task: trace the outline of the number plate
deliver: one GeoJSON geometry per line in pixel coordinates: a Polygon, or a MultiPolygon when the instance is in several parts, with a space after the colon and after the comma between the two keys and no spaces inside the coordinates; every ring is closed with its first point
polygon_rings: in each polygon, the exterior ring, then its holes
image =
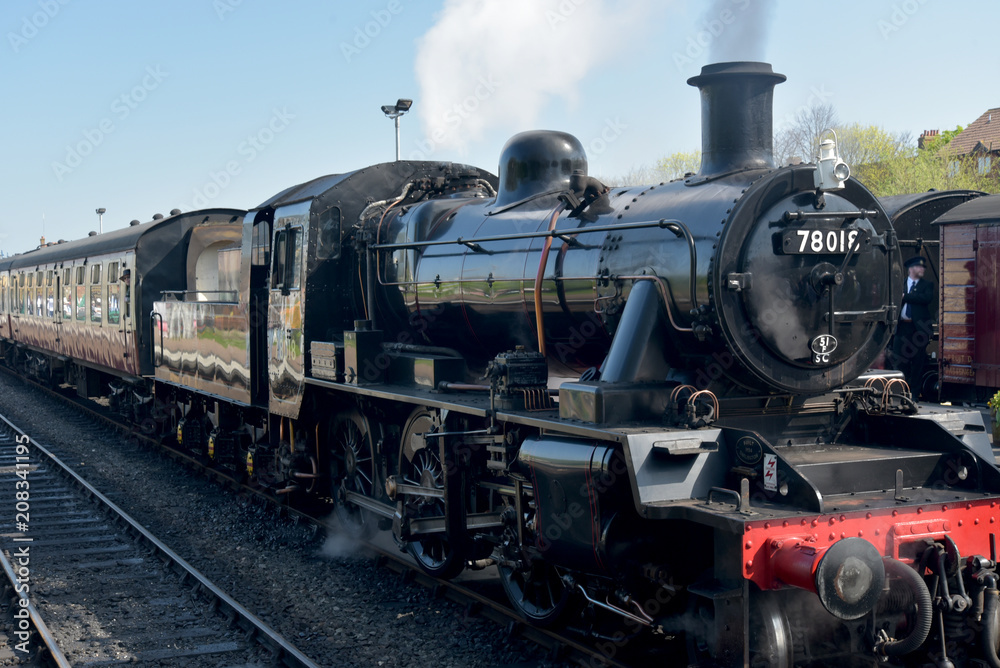
{"type": "Polygon", "coordinates": [[[786,254],[807,254],[811,255],[826,254],[846,254],[853,244],[855,252],[860,251],[861,231],[856,229],[821,229],[808,227],[784,231],[781,235],[781,253],[786,254]]]}

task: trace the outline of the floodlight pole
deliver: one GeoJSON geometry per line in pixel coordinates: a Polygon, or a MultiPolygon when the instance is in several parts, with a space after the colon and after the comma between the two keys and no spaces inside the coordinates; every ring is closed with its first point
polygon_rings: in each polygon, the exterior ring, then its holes
{"type": "Polygon", "coordinates": [[[96,212],[99,216],[99,233],[103,235],[103,214],[107,211],[104,207],[96,209],[96,212]]]}
{"type": "Polygon", "coordinates": [[[400,125],[400,118],[401,114],[397,114],[393,117],[395,128],[395,160],[400,162],[401,156],[401,148],[400,125]]]}
{"type": "Polygon", "coordinates": [[[382,105],[381,110],[388,118],[393,119],[395,128],[396,161],[401,161],[401,156],[400,123],[399,118],[411,108],[412,104],[412,100],[406,99],[399,99],[395,105],[382,105]]]}

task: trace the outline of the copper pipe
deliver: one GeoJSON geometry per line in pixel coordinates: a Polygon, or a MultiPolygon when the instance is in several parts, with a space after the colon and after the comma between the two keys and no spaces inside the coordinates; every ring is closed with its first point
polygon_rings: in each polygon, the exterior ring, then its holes
{"type": "MultiPolygon", "coordinates": [[[[541,293],[541,287],[545,269],[552,242],[552,236],[547,236],[544,241],[534,285],[534,304],[536,320],[538,347],[539,352],[546,357],[546,349],[544,331],[544,316],[541,293]]],[[[552,212],[547,232],[553,232],[559,215],[565,207],[565,203],[561,202],[552,212]]]]}

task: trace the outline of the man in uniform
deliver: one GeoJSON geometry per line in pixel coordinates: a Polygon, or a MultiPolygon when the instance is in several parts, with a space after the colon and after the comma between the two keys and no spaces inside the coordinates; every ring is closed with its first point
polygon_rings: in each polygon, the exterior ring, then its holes
{"type": "Polygon", "coordinates": [[[909,275],[904,282],[904,293],[898,326],[893,341],[893,358],[897,369],[902,371],[915,399],[919,397],[926,354],[926,346],[930,342],[932,333],[932,318],[930,307],[934,297],[934,286],[932,281],[923,279],[927,261],[921,256],[909,258],[905,263],[909,275]]]}

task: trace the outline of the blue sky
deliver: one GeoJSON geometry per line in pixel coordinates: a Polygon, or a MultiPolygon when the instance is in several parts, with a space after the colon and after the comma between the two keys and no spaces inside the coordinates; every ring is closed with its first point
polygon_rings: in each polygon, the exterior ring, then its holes
{"type": "Polygon", "coordinates": [[[11,254],[36,247],[43,232],[48,241],[80,238],[98,227],[97,207],[105,207],[105,232],[170,210],[223,206],[249,209],[291,184],[394,159],[394,128],[378,107],[412,97],[413,109],[401,119],[403,157],[467,162],[495,171],[502,144],[517,131],[542,128],[573,132],[587,148],[592,175],[619,176],[674,152],[700,149],[700,104],[697,91],[684,83],[707,62],[744,59],[766,60],[789,79],[775,91],[775,120],[778,125],[812,103],[832,103],[842,121],[878,124],[893,132],[966,126],[988,108],[1000,106],[998,51],[969,26],[997,24],[1000,6],[995,0],[924,0],[815,2],[798,0],[631,1],[595,0],[377,0],[370,2],[231,0],[5,0],[0,7],[0,67],[4,92],[4,152],[0,176],[8,204],[0,212],[0,250],[11,254]]]}

